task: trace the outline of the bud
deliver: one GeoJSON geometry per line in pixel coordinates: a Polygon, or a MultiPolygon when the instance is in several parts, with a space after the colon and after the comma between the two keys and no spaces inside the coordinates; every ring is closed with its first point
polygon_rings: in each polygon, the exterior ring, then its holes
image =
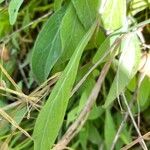
{"type": "Polygon", "coordinates": [[[8,49],[4,46],[0,46],[0,59],[3,61],[8,61],[10,58],[10,54],[8,49]]]}

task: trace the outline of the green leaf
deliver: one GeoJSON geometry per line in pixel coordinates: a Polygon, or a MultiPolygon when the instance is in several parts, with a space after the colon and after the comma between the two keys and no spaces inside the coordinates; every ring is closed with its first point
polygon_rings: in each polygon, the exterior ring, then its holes
{"type": "MultiPolygon", "coordinates": [[[[94,78],[91,77],[87,79],[87,81],[82,85],[84,86],[84,90],[80,90],[82,93],[80,100],[79,98],[79,102],[78,106],[77,106],[68,113],[67,118],[67,123],[66,121],[67,127],[69,123],[74,121],[77,117],[81,111],[84,107],[87,99],[89,95],[89,94],[91,91],[95,83],[95,82],[94,78]]],[[[99,115],[99,114],[100,113],[96,114],[99,115]]]]}
{"type": "Polygon", "coordinates": [[[150,1],[150,0],[132,0],[130,3],[130,12],[128,12],[132,14],[130,15],[134,15],[133,16],[139,12],[149,7],[150,1]]]}
{"type": "Polygon", "coordinates": [[[113,82],[109,92],[108,96],[106,100],[105,105],[106,106],[110,105],[110,103],[112,103],[115,98],[119,96],[119,95],[124,89],[128,84],[133,77],[137,71],[139,62],[140,54],[140,49],[138,43],[139,45],[136,35],[132,34],[134,35],[130,35],[125,41],[123,41],[122,53],[119,61],[117,74],[113,82]]]}
{"type": "Polygon", "coordinates": [[[106,99],[106,101],[104,107],[108,107],[114,100],[115,98],[119,96],[119,95],[129,83],[132,78],[133,78],[136,73],[138,69],[140,57],[140,50],[139,41],[135,33],[130,33],[126,35],[126,38],[122,39],[121,51],[122,51],[118,64],[118,68],[117,73],[113,82],[111,86],[110,90],[106,99]]]}
{"type": "Polygon", "coordinates": [[[99,133],[98,130],[91,122],[89,125],[89,138],[88,138],[93,144],[97,144],[98,145],[102,139],[101,139],[100,135],[100,131],[99,133]]]}
{"type": "Polygon", "coordinates": [[[63,122],[64,117],[67,107],[72,88],[75,81],[76,76],[79,63],[83,51],[91,37],[96,27],[96,23],[93,24],[93,25],[83,38],[78,45],[62,75],[57,83],[54,88],[51,94],[46,103],[40,112],[36,121],[36,122],[33,135],[34,140],[34,144],[35,150],[49,150],[52,146],[53,145],[56,138],[63,122]]]}
{"type": "Polygon", "coordinates": [[[77,16],[74,8],[72,4],[71,4],[66,13],[62,21],[61,32],[60,31],[61,36],[63,51],[63,53],[61,57],[58,61],[60,61],[57,63],[61,63],[64,62],[69,59],[72,55],[75,49],[79,42],[85,34],[86,32],[83,26],[79,20],[77,16]]]}
{"type": "Polygon", "coordinates": [[[96,19],[96,18],[98,14],[99,2],[100,4],[99,0],[79,0],[81,1],[77,0],[72,0],[72,2],[76,10],[76,14],[77,13],[80,20],[86,29],[88,29],[96,19]]]}
{"type": "Polygon", "coordinates": [[[62,5],[63,0],[55,0],[54,3],[54,9],[57,10],[61,8],[61,3],[62,5]]]}
{"type": "Polygon", "coordinates": [[[11,25],[13,25],[16,21],[19,9],[21,6],[23,2],[23,0],[11,0],[8,8],[9,16],[9,20],[11,25]]]}
{"type": "Polygon", "coordinates": [[[113,142],[116,133],[115,126],[113,119],[109,110],[106,110],[105,123],[104,133],[105,137],[105,142],[107,150],[110,150],[111,144],[112,146],[112,140],[113,142]]]}
{"type": "Polygon", "coordinates": [[[91,111],[88,119],[90,120],[94,120],[101,116],[103,114],[104,110],[101,106],[98,106],[94,105],[91,111]]]}
{"type": "Polygon", "coordinates": [[[149,103],[149,98],[148,98],[150,94],[150,88],[149,87],[150,83],[150,79],[146,76],[143,80],[139,89],[138,96],[138,100],[140,104],[140,106],[144,108],[144,107],[147,108],[148,107],[150,102],[149,103]]]}
{"type": "Polygon", "coordinates": [[[101,7],[99,11],[100,11],[102,21],[105,29],[109,31],[113,31],[120,28],[125,24],[126,20],[126,1],[124,0],[114,0],[116,1],[110,0],[105,0],[104,5],[101,4],[101,7]]]}
{"type": "MultiPolygon", "coordinates": [[[[111,46],[111,41],[110,43],[111,39],[111,38],[115,38],[111,35],[109,36],[108,36],[102,44],[101,44],[93,58],[93,63],[95,63],[104,56],[107,52],[107,51],[111,46]]],[[[103,60],[103,61],[107,61],[105,60],[107,59],[103,60]]]]}
{"type": "MultiPolygon", "coordinates": [[[[11,111],[10,113],[10,117],[11,115],[12,117],[16,122],[17,124],[21,124],[20,123],[23,119],[25,116],[27,112],[27,107],[23,105],[21,105],[11,111]]],[[[13,126],[12,125],[11,129],[14,130],[17,128],[13,126]]]]}
{"type": "Polygon", "coordinates": [[[9,31],[10,33],[11,26],[10,26],[8,12],[6,11],[5,11],[1,13],[0,11],[0,39],[7,34],[8,34],[9,31]]]}
{"type": "MultiPolygon", "coordinates": [[[[89,123],[86,123],[85,125],[81,130],[79,134],[79,137],[78,140],[79,138],[78,142],[79,140],[81,147],[82,150],[87,150],[87,146],[89,131],[89,123]]],[[[76,147],[76,149],[77,149],[77,148],[76,147]]]]}
{"type": "Polygon", "coordinates": [[[48,76],[50,72],[50,71],[62,53],[62,47],[60,35],[60,25],[65,12],[64,9],[62,9],[58,11],[51,17],[50,17],[43,27],[41,31],[38,36],[33,49],[32,60],[32,71],[34,75],[39,82],[41,82],[45,81],[48,76]]]}
{"type": "Polygon", "coordinates": [[[0,3],[4,2],[4,0],[0,0],[0,3]]]}

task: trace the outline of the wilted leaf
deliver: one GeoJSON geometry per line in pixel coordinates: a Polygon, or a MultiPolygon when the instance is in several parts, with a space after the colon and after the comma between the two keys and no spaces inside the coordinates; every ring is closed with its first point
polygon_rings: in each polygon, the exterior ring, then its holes
{"type": "Polygon", "coordinates": [[[11,25],[13,25],[16,21],[19,9],[21,6],[23,2],[23,0],[11,0],[9,6],[8,10],[9,14],[9,20],[11,25]]]}
{"type": "Polygon", "coordinates": [[[35,150],[49,150],[52,146],[58,134],[60,128],[63,122],[64,117],[67,106],[71,92],[76,76],[79,63],[82,54],[84,49],[91,37],[95,29],[96,25],[95,23],[86,34],[83,38],[78,45],[69,62],[62,75],[57,83],[54,88],[47,102],[43,108],[42,109],[37,119],[35,126],[33,135],[34,139],[35,150]]]}
{"type": "Polygon", "coordinates": [[[119,95],[129,83],[130,81],[134,76],[138,70],[139,63],[140,57],[140,52],[139,41],[135,33],[131,33],[127,35],[126,34],[126,38],[122,40],[122,44],[121,51],[122,52],[120,58],[119,57],[118,68],[117,73],[114,80],[112,84],[109,92],[105,103],[105,107],[108,107],[115,99],[115,98],[119,96],[119,95]]]}
{"type": "Polygon", "coordinates": [[[9,50],[5,47],[4,46],[0,46],[0,59],[3,61],[8,61],[10,58],[10,54],[9,50]]]}
{"type": "Polygon", "coordinates": [[[139,66],[139,72],[143,73],[143,74],[148,76],[149,78],[150,76],[150,54],[148,53],[146,53],[142,55],[139,66]]]}

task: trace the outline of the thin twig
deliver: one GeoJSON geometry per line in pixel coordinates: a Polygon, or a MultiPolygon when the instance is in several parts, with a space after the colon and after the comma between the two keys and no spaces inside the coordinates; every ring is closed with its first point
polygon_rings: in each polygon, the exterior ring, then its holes
{"type": "Polygon", "coordinates": [[[124,117],[118,129],[114,139],[111,146],[110,150],[114,150],[115,146],[117,141],[120,136],[122,130],[124,126],[129,115],[129,114],[130,113],[126,112],[124,117]]]}
{"type": "Polygon", "coordinates": [[[92,73],[94,69],[98,67],[98,65],[107,57],[105,56],[109,56],[107,55],[111,53],[109,52],[113,52],[114,49],[115,51],[116,46],[117,48],[120,42],[124,37],[126,35],[121,35],[121,36],[117,38],[113,44],[111,46],[111,48],[110,46],[107,50],[106,48],[106,53],[101,57],[102,58],[98,60],[90,69],[84,76],[77,84],[73,89],[71,94],[71,98],[74,94],[80,87],[91,73],[91,71],[92,73]]]}
{"type": "Polygon", "coordinates": [[[12,94],[14,94],[22,98],[24,98],[24,100],[29,101],[29,100],[34,101],[37,99],[35,97],[31,97],[26,95],[23,93],[18,92],[8,88],[0,86],[0,90],[5,91],[3,92],[8,92],[12,94]]]}
{"type": "Polygon", "coordinates": [[[33,138],[23,129],[16,123],[18,122],[14,122],[16,121],[12,119],[4,110],[0,109],[0,115],[5,119],[11,123],[12,125],[18,129],[28,137],[31,139],[33,138]]]}
{"type": "MultiPolygon", "coordinates": [[[[112,143],[111,149],[109,150],[114,150],[116,144],[118,139],[119,139],[121,133],[126,121],[127,121],[128,115],[129,117],[129,113],[128,110],[125,114],[123,119],[118,129],[114,139],[112,143]]],[[[133,95],[132,99],[130,101],[130,105],[129,103],[130,110],[132,108],[134,103],[137,99],[138,93],[139,93],[139,89],[143,80],[144,79],[143,74],[140,74],[138,79],[137,86],[133,95]]]]}
{"type": "Polygon", "coordinates": [[[120,150],[127,150],[134,146],[136,144],[140,142],[142,138],[146,140],[150,140],[150,132],[147,132],[146,134],[141,137],[138,138],[127,145],[120,150]]]}
{"type": "Polygon", "coordinates": [[[12,84],[16,89],[17,91],[22,93],[21,89],[19,87],[11,77],[3,66],[4,65],[0,64],[0,69],[2,72],[12,84]]]}
{"type": "Polygon", "coordinates": [[[66,146],[80,130],[82,128],[86,121],[95,102],[97,98],[99,92],[101,88],[103,82],[110,67],[112,59],[111,61],[107,62],[104,66],[99,77],[97,82],[94,87],[90,95],[91,96],[89,96],[84,108],[82,110],[78,117],[73,124],[69,127],[67,131],[62,138],[53,149],[56,150],[61,150],[65,148],[66,146]]]}
{"type": "Polygon", "coordinates": [[[33,21],[19,29],[15,31],[11,34],[7,36],[0,40],[0,42],[4,42],[6,40],[8,41],[4,43],[7,43],[11,38],[12,37],[17,33],[27,28],[35,23],[39,22],[45,18],[51,15],[52,13],[52,11],[51,11],[46,14],[33,21]]]}
{"type": "Polygon", "coordinates": [[[139,129],[136,123],[130,108],[127,101],[125,96],[123,92],[122,94],[123,98],[128,111],[131,119],[136,130],[138,134],[141,139],[141,145],[144,150],[148,150],[148,149],[143,138],[139,129]]]}

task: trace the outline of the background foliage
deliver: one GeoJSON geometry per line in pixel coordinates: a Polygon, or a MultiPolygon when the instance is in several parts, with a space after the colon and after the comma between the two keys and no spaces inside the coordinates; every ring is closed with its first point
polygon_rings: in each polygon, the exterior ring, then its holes
{"type": "Polygon", "coordinates": [[[55,1],[47,0],[0,0],[0,70],[0,116],[0,149],[5,150],[32,150],[67,149],[96,150],[100,149],[109,150],[123,150],[131,148],[134,149],[150,149],[149,135],[150,125],[149,121],[150,93],[150,53],[149,55],[150,43],[149,37],[150,31],[150,10],[150,0],[144,0],[53,0],[55,1]],[[66,144],[58,145],[66,138],[66,144]],[[144,135],[143,139],[138,137],[144,135]],[[136,139],[136,144],[132,145],[136,139]]]}

